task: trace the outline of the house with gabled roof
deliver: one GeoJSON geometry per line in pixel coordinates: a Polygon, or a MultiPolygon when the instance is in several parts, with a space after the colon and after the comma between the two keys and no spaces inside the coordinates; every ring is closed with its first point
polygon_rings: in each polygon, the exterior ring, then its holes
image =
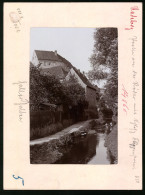
{"type": "Polygon", "coordinates": [[[91,108],[92,108],[96,106],[96,89],[88,80],[84,74],[79,71],[81,70],[79,70],[74,67],[72,67],[68,73],[65,79],[68,80],[69,80],[69,79],[71,75],[75,76],[75,77],[78,81],[81,86],[85,89],[86,100],[88,101],[90,109],[91,108]]]}
{"type": "Polygon", "coordinates": [[[89,105],[89,107],[95,107],[96,105],[96,89],[88,80],[84,74],[83,74],[76,68],[67,60],[57,53],[57,51],[47,51],[35,50],[33,54],[32,61],[32,62],[34,66],[38,66],[40,69],[42,74],[45,75],[53,75],[57,77],[60,81],[67,80],[69,80],[70,76],[70,75],[74,75],[77,79],[80,85],[85,89],[86,99],[88,101],[89,105]]]}
{"type": "Polygon", "coordinates": [[[69,62],[64,58],[57,53],[57,51],[49,51],[35,50],[32,57],[32,64],[33,62],[34,66],[38,66],[41,70],[41,73],[44,75],[53,75],[58,76],[56,77],[60,79],[60,81],[64,80],[67,74],[72,66],[70,62],[69,62]]]}

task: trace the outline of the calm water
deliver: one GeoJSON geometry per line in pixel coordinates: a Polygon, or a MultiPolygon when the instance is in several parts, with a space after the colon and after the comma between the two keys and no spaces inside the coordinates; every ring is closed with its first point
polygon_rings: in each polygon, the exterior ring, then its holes
{"type": "Polygon", "coordinates": [[[89,134],[85,137],[80,137],[74,140],[74,143],[76,143],[72,146],[67,146],[67,148],[65,150],[66,153],[64,155],[60,160],[55,163],[56,164],[114,164],[114,160],[112,156],[111,155],[110,151],[107,150],[107,147],[104,146],[106,133],[97,133],[95,134],[89,134]]]}
{"type": "Polygon", "coordinates": [[[96,154],[91,158],[87,164],[112,164],[110,160],[110,158],[108,158],[107,147],[104,146],[105,138],[106,134],[100,133],[98,133],[97,136],[97,142],[98,144],[96,146],[96,154]]]}

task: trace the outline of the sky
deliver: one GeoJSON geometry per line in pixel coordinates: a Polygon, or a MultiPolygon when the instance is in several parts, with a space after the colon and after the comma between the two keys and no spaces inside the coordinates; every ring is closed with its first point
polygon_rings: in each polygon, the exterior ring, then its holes
{"type": "Polygon", "coordinates": [[[30,60],[32,59],[33,51],[36,50],[42,50],[53,51],[57,50],[57,53],[71,62],[73,66],[74,66],[82,71],[88,72],[88,70],[91,70],[89,59],[93,51],[94,42],[93,35],[95,29],[93,28],[31,28],[30,37],[30,60]]]}

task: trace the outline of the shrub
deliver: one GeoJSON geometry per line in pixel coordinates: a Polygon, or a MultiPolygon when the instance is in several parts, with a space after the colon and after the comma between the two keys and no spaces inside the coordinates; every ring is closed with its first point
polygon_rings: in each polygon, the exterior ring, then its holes
{"type": "Polygon", "coordinates": [[[93,129],[96,127],[97,123],[95,120],[93,120],[89,122],[89,126],[92,130],[93,129]]]}
{"type": "Polygon", "coordinates": [[[63,125],[60,123],[55,123],[57,124],[46,125],[46,126],[41,128],[31,129],[30,134],[30,138],[31,140],[34,139],[45,137],[56,133],[63,129],[63,125]]]}
{"type": "Polygon", "coordinates": [[[72,139],[70,135],[68,134],[64,136],[59,139],[59,145],[66,146],[64,145],[68,145],[67,144],[72,142],[72,139]]]}

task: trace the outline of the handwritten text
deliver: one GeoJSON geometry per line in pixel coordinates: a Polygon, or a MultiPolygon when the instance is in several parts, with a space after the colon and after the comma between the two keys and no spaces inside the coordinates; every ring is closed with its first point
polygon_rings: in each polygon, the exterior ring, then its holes
{"type": "Polygon", "coordinates": [[[123,106],[123,110],[127,115],[127,112],[129,109],[127,105],[127,101],[128,93],[125,88],[123,84],[122,86],[122,90],[123,94],[122,92],[123,100],[122,98],[123,106]]]}
{"type": "Polygon", "coordinates": [[[26,89],[25,86],[27,82],[25,81],[19,81],[15,83],[13,83],[13,85],[17,85],[18,87],[18,95],[17,93],[19,101],[20,102],[16,103],[13,104],[19,107],[19,121],[22,122],[23,120],[23,116],[25,112],[26,114],[26,109],[24,107],[25,105],[29,103],[29,102],[25,97],[25,93],[26,89]]]}
{"type": "Polygon", "coordinates": [[[135,11],[139,10],[138,6],[133,6],[135,7],[131,7],[130,16],[130,27],[129,28],[125,28],[125,30],[133,30],[135,26],[135,24],[137,21],[137,16],[135,12],[135,11]]]}

